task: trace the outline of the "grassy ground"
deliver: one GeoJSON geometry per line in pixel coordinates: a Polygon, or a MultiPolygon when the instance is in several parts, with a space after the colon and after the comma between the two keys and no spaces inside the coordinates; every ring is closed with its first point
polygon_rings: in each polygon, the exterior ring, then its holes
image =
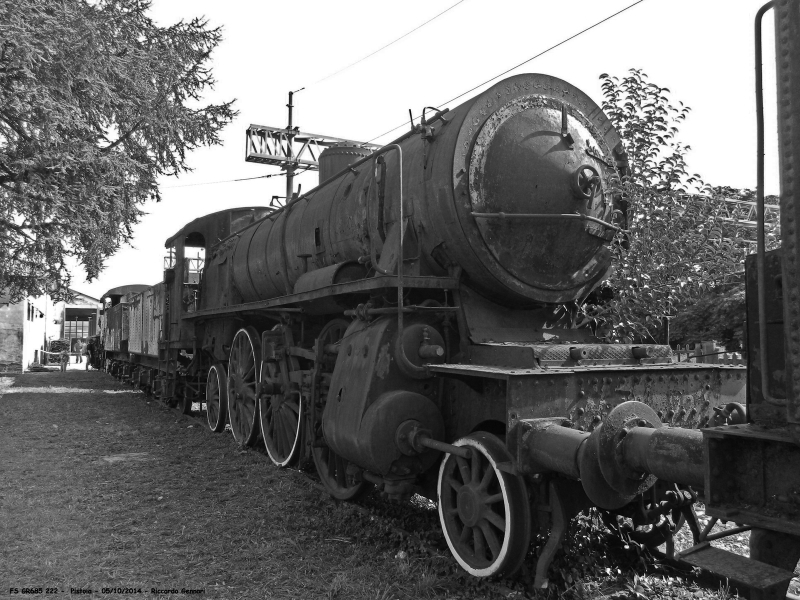
{"type": "MultiPolygon", "coordinates": [[[[0,379],[0,516],[0,598],[15,588],[56,588],[51,597],[70,597],[70,589],[132,588],[143,593],[124,591],[104,595],[115,598],[187,598],[182,589],[203,590],[202,598],[327,598],[384,600],[414,598],[524,598],[536,595],[531,589],[532,569],[526,567],[515,580],[479,581],[464,574],[448,554],[432,505],[419,500],[410,504],[388,504],[373,496],[356,505],[333,502],[313,479],[295,471],[277,469],[259,452],[240,450],[229,434],[212,434],[199,419],[183,416],[125,388],[105,373],[72,369],[65,373],[40,373],[0,379]],[[152,594],[151,589],[179,591],[152,594]]],[[[551,568],[552,587],[538,597],[726,597],[697,589],[679,573],[652,575],[652,566],[596,528],[589,518],[574,523],[568,541],[551,568]]]]}

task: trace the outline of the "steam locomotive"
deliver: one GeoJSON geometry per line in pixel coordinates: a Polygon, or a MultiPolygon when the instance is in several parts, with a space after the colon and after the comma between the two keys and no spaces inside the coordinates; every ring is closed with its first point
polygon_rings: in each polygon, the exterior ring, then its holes
{"type": "MultiPolygon", "coordinates": [[[[263,444],[270,460],[280,467],[312,464],[332,497],[350,501],[374,485],[393,500],[419,493],[437,502],[443,532],[453,556],[466,571],[480,577],[511,574],[521,566],[535,531],[550,535],[536,566],[536,585],[545,586],[549,565],[570,517],[591,506],[600,507],[622,534],[654,547],[670,540],[676,526],[688,520],[699,546],[691,554],[699,565],[707,547],[691,507],[700,494],[712,515],[732,498],[717,492],[721,475],[707,466],[708,445],[718,443],[731,427],[747,428],[746,396],[762,392],[740,367],[676,363],[669,346],[653,344],[604,344],[588,330],[573,328],[574,308],[604,279],[612,263],[608,243],[626,226],[617,186],[628,165],[618,133],[598,105],[571,84],[548,75],[524,74],[500,82],[454,109],[435,112],[393,143],[374,151],[358,146],[329,147],[319,158],[320,185],[277,208],[226,209],[192,221],[167,240],[164,280],[156,285],[115,288],[105,294],[103,357],[110,372],[187,411],[204,401],[209,428],[220,433],[227,427],[241,445],[263,444]]],[[[764,504],[777,526],[751,520],[770,535],[787,532],[779,504],[767,498],[764,504]]]]}

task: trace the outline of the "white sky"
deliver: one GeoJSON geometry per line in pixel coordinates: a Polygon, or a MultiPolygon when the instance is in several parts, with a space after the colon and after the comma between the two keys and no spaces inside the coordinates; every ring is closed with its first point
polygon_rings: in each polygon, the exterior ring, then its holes
{"type": "MultiPolygon", "coordinates": [[[[324,82],[315,82],[383,46],[454,4],[457,0],[405,0],[399,3],[370,0],[304,0],[300,2],[269,0],[153,0],[153,16],[162,26],[201,15],[224,30],[224,40],[211,59],[218,87],[206,97],[210,102],[236,98],[239,117],[222,132],[223,145],[194,151],[188,159],[194,172],[162,181],[163,202],[144,206],[147,214],[136,228],[132,247],[121,247],[98,280],[88,283],[82,270],[74,270],[72,288],[99,298],[109,288],[132,283],[153,284],[162,279],[164,241],[191,219],[225,208],[268,204],[272,195],[285,195],[284,178],[204,185],[199,184],[278,172],[278,168],[244,162],[244,134],[249,123],[285,127],[287,91],[307,87],[295,96],[294,123],[304,131],[364,141],[408,120],[409,107],[417,115],[423,106],[436,106],[631,4],[635,0],[467,0],[389,48],[324,82]]],[[[622,76],[631,68],[642,68],[654,83],[671,90],[673,101],[681,100],[693,110],[681,130],[681,140],[692,146],[688,166],[711,184],[755,188],[755,109],[753,39],[753,18],[764,0],[646,0],[622,14],[507,75],[538,71],[569,81],[601,104],[600,73],[622,76]]],[[[764,30],[766,133],[766,192],[778,193],[772,20],[768,13],[764,30]]],[[[318,175],[314,171],[294,179],[307,191],[316,185],[318,175]]],[[[376,141],[385,144],[403,132],[404,128],[376,141]]],[[[461,100],[481,93],[482,87],[461,100]]]]}

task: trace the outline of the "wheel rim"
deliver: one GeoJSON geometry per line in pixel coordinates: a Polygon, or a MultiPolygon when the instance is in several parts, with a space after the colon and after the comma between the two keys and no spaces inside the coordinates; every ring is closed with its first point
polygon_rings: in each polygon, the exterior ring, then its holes
{"type": "MultiPolygon", "coordinates": [[[[347,475],[348,462],[324,444],[321,428],[322,407],[320,408],[315,421],[319,430],[315,432],[315,443],[312,449],[312,455],[317,472],[323,484],[333,497],[340,500],[353,500],[369,488],[370,484],[365,481],[357,482],[347,475]]],[[[342,339],[349,323],[342,319],[337,319],[328,323],[319,334],[318,343],[324,347],[330,344],[336,344],[342,339]]],[[[323,368],[327,371],[332,371],[335,363],[335,355],[323,358],[323,368]]]]}
{"type": "Polygon", "coordinates": [[[256,416],[257,406],[256,397],[258,377],[258,358],[261,353],[257,334],[254,328],[248,327],[237,332],[232,344],[229,363],[227,382],[229,415],[232,433],[237,442],[243,445],[252,445],[258,437],[258,430],[256,422],[256,416]]]}
{"type": "Polygon", "coordinates": [[[218,433],[224,430],[227,410],[227,389],[225,384],[227,379],[223,365],[213,365],[210,369],[207,377],[206,394],[206,413],[208,425],[212,431],[218,433]]]}
{"type": "MultiPolygon", "coordinates": [[[[287,392],[270,395],[260,395],[259,400],[260,426],[262,435],[269,458],[278,466],[288,466],[295,457],[298,449],[302,422],[301,418],[303,405],[302,398],[298,390],[290,390],[287,392]]],[[[281,366],[270,363],[261,371],[264,376],[269,375],[273,381],[279,379],[277,370],[281,366]],[[269,374],[262,372],[268,369],[269,374]]]]}
{"type": "Polygon", "coordinates": [[[524,559],[530,540],[531,520],[526,488],[522,478],[502,472],[497,466],[501,462],[512,461],[503,443],[496,436],[479,432],[456,441],[455,445],[470,448],[472,456],[469,460],[448,453],[441,463],[438,483],[439,515],[448,546],[460,565],[472,575],[480,577],[511,574],[518,569],[524,559]]]}
{"type": "Polygon", "coordinates": [[[370,486],[369,482],[363,480],[359,482],[353,480],[352,476],[348,476],[347,470],[349,462],[327,447],[314,448],[312,453],[316,469],[322,483],[333,497],[340,500],[351,500],[360,496],[370,486]]]}
{"type": "MultiPolygon", "coordinates": [[[[279,467],[287,466],[293,462],[298,453],[303,417],[303,401],[298,384],[291,381],[291,372],[299,370],[300,366],[297,357],[284,354],[283,358],[277,361],[263,362],[261,370],[261,385],[259,389],[259,417],[261,434],[270,460],[279,467]],[[279,393],[271,394],[260,393],[267,384],[280,389],[279,393]]],[[[282,326],[276,326],[274,331],[283,333],[282,326]]]]}

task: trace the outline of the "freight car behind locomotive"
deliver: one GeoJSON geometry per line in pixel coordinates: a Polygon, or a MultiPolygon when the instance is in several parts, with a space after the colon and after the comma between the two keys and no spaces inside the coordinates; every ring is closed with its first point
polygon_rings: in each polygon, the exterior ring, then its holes
{"type": "Polygon", "coordinates": [[[474,576],[507,575],[522,565],[533,531],[551,532],[537,566],[537,585],[545,585],[547,568],[570,516],[593,505],[607,510],[610,522],[626,518],[637,541],[656,547],[672,536],[675,521],[686,517],[704,484],[696,470],[676,479],[661,463],[697,464],[697,438],[666,446],[638,446],[664,480],[657,485],[648,462],[628,470],[620,467],[614,445],[632,428],[668,431],[662,424],[689,429],[745,420],[745,371],[736,367],[675,363],[669,347],[655,344],[604,344],[588,330],[573,328],[575,308],[607,274],[610,264],[609,241],[626,226],[617,189],[627,163],[618,135],[601,109],[580,90],[553,76],[530,74],[508,78],[450,111],[436,111],[395,142],[371,153],[355,145],[326,150],[320,158],[321,183],[308,193],[291,197],[282,208],[229,209],[190,222],[166,242],[169,257],[163,283],[122,298],[120,313],[134,319],[134,325],[108,318],[106,354],[112,371],[188,411],[194,402],[205,401],[210,428],[221,432],[228,422],[235,439],[243,445],[262,444],[276,466],[313,462],[324,485],[336,499],[353,499],[373,484],[391,499],[419,493],[437,501],[444,534],[455,559],[474,576]]]}

